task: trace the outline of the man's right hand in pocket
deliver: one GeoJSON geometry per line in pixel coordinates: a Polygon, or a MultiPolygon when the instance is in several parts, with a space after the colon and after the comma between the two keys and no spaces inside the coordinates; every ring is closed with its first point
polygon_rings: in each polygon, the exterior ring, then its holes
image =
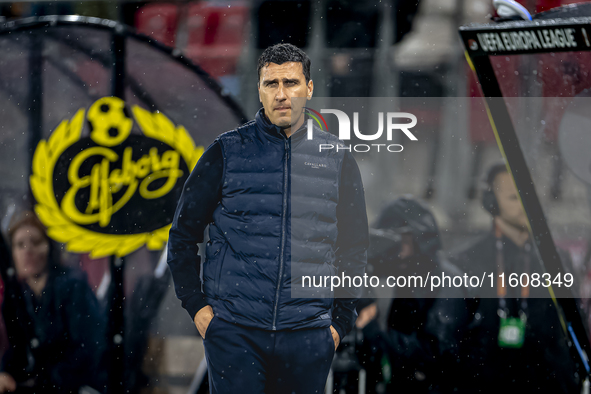
{"type": "Polygon", "coordinates": [[[200,334],[203,339],[210,323],[214,316],[213,309],[208,305],[198,311],[194,318],[194,323],[200,334]]]}

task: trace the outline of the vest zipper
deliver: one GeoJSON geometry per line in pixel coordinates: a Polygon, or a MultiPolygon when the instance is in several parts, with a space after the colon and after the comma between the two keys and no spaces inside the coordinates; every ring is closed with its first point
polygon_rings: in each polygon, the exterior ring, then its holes
{"type": "Polygon", "coordinates": [[[272,326],[272,330],[276,330],[276,323],[279,300],[283,273],[284,261],[285,237],[286,228],[287,202],[288,171],[289,149],[288,141],[286,138],[285,143],[285,150],[284,175],[283,201],[283,205],[281,235],[280,262],[277,286],[276,292],[272,326]]]}

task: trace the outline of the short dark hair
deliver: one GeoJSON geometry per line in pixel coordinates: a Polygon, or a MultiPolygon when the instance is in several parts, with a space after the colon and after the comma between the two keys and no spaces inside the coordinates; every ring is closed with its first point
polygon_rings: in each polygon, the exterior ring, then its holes
{"type": "Polygon", "coordinates": [[[490,166],[487,171],[485,175],[484,181],[489,190],[493,190],[493,184],[497,176],[502,173],[508,173],[506,165],[504,161],[497,161],[490,166]]]}
{"type": "Polygon", "coordinates": [[[298,62],[302,64],[303,73],[307,84],[310,80],[310,70],[311,62],[306,53],[294,45],[287,43],[280,43],[267,48],[261,55],[258,60],[257,75],[258,73],[258,81],[260,81],[260,75],[261,69],[267,66],[268,64],[273,63],[280,65],[287,62],[298,62]]]}

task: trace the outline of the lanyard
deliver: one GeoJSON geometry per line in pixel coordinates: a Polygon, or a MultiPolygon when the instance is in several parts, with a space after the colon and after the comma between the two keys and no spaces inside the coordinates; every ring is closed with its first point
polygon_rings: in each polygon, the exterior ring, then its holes
{"type": "MultiPolygon", "coordinates": [[[[502,234],[499,228],[495,224],[496,252],[497,274],[497,295],[499,299],[499,315],[506,315],[508,311],[505,298],[507,295],[507,283],[505,280],[505,287],[502,286],[503,282],[500,276],[505,272],[503,251],[504,247],[502,238],[502,234]]],[[[524,272],[529,276],[531,256],[531,243],[525,242],[523,249],[524,253],[523,254],[524,272]]],[[[528,286],[521,286],[521,306],[519,316],[527,310],[527,299],[530,293],[529,284],[528,280],[528,286]]]]}

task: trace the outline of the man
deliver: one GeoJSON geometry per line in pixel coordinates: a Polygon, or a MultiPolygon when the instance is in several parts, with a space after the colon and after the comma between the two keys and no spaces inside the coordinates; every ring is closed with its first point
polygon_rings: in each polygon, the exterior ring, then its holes
{"type": "MultiPolygon", "coordinates": [[[[463,289],[452,287],[439,289],[435,292],[416,286],[396,288],[395,298],[391,303],[387,321],[387,333],[382,333],[376,319],[377,309],[374,303],[361,310],[355,326],[363,331],[364,342],[360,353],[370,366],[372,358],[381,362],[373,353],[384,352],[389,358],[392,371],[392,378],[385,392],[418,393],[455,393],[459,380],[464,376],[457,368],[459,359],[458,346],[470,322],[463,289]]],[[[462,276],[460,270],[439,255],[442,245],[435,217],[427,207],[417,200],[407,197],[399,197],[384,208],[371,232],[371,242],[367,260],[373,269],[372,275],[382,276],[411,277],[419,275],[424,278],[428,274],[439,277],[443,273],[449,276],[462,276]]],[[[371,375],[368,371],[368,382],[371,375]]]]}
{"type": "MultiPolygon", "coordinates": [[[[461,382],[465,385],[463,392],[494,393],[507,388],[512,392],[525,392],[570,393],[579,392],[575,366],[569,354],[568,348],[555,307],[545,287],[509,287],[506,281],[504,289],[496,283],[494,288],[484,291],[471,301],[470,312],[474,317],[469,334],[462,344],[462,364],[466,379],[461,382]]],[[[507,279],[511,273],[540,274],[544,272],[529,235],[527,219],[511,176],[503,163],[492,165],[487,172],[483,194],[483,206],[493,217],[492,229],[489,233],[451,258],[461,269],[471,275],[493,274],[496,276],[504,272],[507,279]]]]}
{"type": "Polygon", "coordinates": [[[254,120],[232,131],[220,135],[202,156],[185,184],[170,232],[168,262],[172,272],[177,296],[189,313],[204,341],[212,393],[248,392],[257,393],[322,393],[334,353],[340,341],[353,327],[356,317],[357,294],[350,292],[351,297],[333,300],[330,294],[312,298],[294,298],[291,292],[303,282],[292,274],[292,269],[321,276],[336,274],[337,267],[348,275],[364,275],[368,232],[362,183],[357,165],[350,152],[320,152],[318,142],[339,144],[338,138],[314,128],[314,139],[308,140],[303,105],[306,100],[290,100],[296,97],[311,99],[314,85],[310,77],[310,61],[305,53],[291,44],[279,44],[265,50],[258,61],[258,84],[259,98],[263,106],[254,120]],[[209,236],[201,283],[197,243],[203,242],[203,232],[209,223],[209,236]]]}

